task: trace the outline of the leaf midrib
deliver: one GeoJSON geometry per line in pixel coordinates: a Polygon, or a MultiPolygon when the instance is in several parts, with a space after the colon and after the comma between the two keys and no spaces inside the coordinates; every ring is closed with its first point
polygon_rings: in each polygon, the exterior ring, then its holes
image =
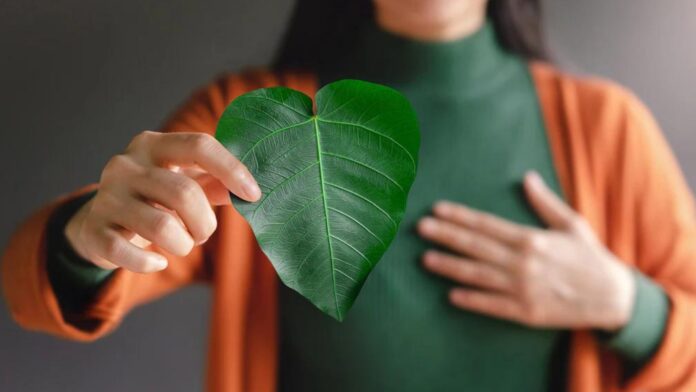
{"type": "Polygon", "coordinates": [[[342,320],[341,312],[338,304],[336,278],[336,273],[332,243],[331,239],[332,237],[330,228],[327,196],[325,188],[324,175],[322,160],[321,137],[318,122],[318,118],[316,115],[312,117],[314,123],[317,151],[317,155],[319,170],[321,190],[323,199],[324,215],[327,241],[329,250],[329,257],[331,265],[332,283],[332,289],[334,297],[336,312],[338,320],[342,320]]]}

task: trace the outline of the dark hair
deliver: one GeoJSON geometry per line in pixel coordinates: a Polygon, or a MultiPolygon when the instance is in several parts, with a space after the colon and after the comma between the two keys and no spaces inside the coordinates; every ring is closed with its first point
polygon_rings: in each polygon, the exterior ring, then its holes
{"type": "MultiPolygon", "coordinates": [[[[373,18],[373,5],[371,0],[297,0],[289,25],[273,64],[274,68],[301,68],[314,70],[337,56],[342,49],[351,45],[356,30],[366,21],[373,18]]],[[[524,58],[532,60],[547,60],[548,55],[542,29],[541,0],[489,0],[487,13],[496,33],[497,39],[505,49],[524,58]]]]}

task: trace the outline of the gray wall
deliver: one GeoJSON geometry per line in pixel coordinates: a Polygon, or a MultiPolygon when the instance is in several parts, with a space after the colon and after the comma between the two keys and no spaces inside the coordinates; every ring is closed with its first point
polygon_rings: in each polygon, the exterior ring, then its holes
{"type": "MultiPolygon", "coordinates": [[[[12,230],[30,211],[63,192],[95,180],[108,157],[120,150],[137,131],[153,127],[194,88],[224,70],[237,70],[245,64],[264,64],[269,60],[292,4],[291,0],[221,1],[194,2],[184,0],[154,1],[0,0],[0,168],[0,212],[0,246],[4,246],[12,230]]],[[[208,289],[195,286],[132,313],[118,332],[92,345],[77,344],[23,331],[10,321],[4,305],[0,306],[0,391],[141,391],[154,390],[189,391],[201,389],[205,359],[209,296],[208,289]]],[[[605,75],[631,87],[651,106],[674,147],[692,185],[696,185],[696,74],[696,22],[696,2],[689,0],[654,1],[646,0],[547,1],[548,31],[558,58],[572,70],[605,75]]]]}

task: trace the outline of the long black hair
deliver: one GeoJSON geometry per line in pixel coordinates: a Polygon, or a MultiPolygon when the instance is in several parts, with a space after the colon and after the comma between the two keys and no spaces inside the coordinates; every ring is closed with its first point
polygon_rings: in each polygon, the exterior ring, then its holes
{"type": "MultiPolygon", "coordinates": [[[[314,70],[333,59],[343,50],[351,45],[356,30],[367,20],[374,18],[372,0],[297,0],[289,25],[273,64],[274,68],[300,68],[314,70]]],[[[497,38],[503,48],[526,59],[535,60],[548,60],[548,54],[542,28],[541,7],[541,0],[489,0],[487,13],[496,33],[497,38]]]]}

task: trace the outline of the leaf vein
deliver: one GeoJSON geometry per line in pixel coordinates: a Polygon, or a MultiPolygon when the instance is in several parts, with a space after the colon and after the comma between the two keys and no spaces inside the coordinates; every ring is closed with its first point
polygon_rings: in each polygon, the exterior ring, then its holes
{"type": "Polygon", "coordinates": [[[266,130],[270,133],[271,132],[273,132],[273,129],[266,126],[261,123],[258,122],[247,118],[236,116],[234,116],[230,115],[229,118],[248,122],[255,125],[260,127],[266,130]]]}
{"type": "Polygon", "coordinates": [[[292,214],[286,221],[282,222],[277,222],[269,223],[269,225],[277,225],[283,227],[288,224],[297,216],[302,212],[308,208],[311,204],[323,196],[319,195],[306,203],[306,204],[292,214]]]}
{"type": "Polygon", "coordinates": [[[258,99],[265,100],[276,103],[284,107],[289,109],[294,112],[303,116],[303,117],[307,117],[311,115],[310,114],[301,112],[300,111],[285,103],[281,101],[268,97],[269,96],[249,95],[251,96],[247,96],[247,98],[253,98],[258,99]]]}
{"type": "Polygon", "coordinates": [[[402,149],[410,159],[412,164],[412,169],[415,173],[416,167],[416,163],[414,158],[408,149],[401,144],[393,138],[387,135],[368,127],[361,124],[344,122],[331,120],[319,119],[319,121],[332,124],[351,126],[356,127],[365,131],[375,134],[384,138],[390,141],[402,149]]]}
{"type": "Polygon", "coordinates": [[[285,179],[270,190],[263,198],[252,212],[252,216],[250,220],[253,222],[257,212],[271,195],[283,185],[292,179],[303,173],[313,167],[319,164],[318,160],[317,162],[314,162],[285,179]]]}
{"type": "Polygon", "coordinates": [[[383,214],[392,222],[394,226],[398,226],[391,216],[378,205],[374,202],[370,200],[366,197],[358,193],[346,188],[336,184],[330,182],[326,182],[326,184],[335,188],[342,190],[359,198],[369,203],[383,214]]]}
{"type": "Polygon", "coordinates": [[[325,152],[324,155],[351,162],[358,165],[362,166],[380,175],[388,180],[394,184],[403,192],[405,192],[404,188],[394,179],[385,173],[376,168],[364,163],[354,159],[338,154],[325,152]]]}
{"type": "Polygon", "coordinates": [[[355,279],[344,272],[342,270],[338,269],[335,271],[339,273],[351,281],[355,283],[358,283],[355,279]]]}
{"type": "Polygon", "coordinates": [[[339,237],[332,235],[330,237],[344,244],[350,248],[359,255],[366,261],[367,261],[368,265],[372,268],[373,266],[372,262],[361,252],[356,248],[355,247],[339,237]]]}
{"type": "Polygon", "coordinates": [[[244,155],[240,160],[240,161],[244,162],[248,156],[258,145],[266,140],[271,137],[277,134],[288,130],[294,128],[304,125],[308,124],[312,119],[306,121],[278,129],[272,132],[265,135],[256,142],[244,155]]]}
{"type": "Polygon", "coordinates": [[[250,106],[246,108],[249,109],[250,109],[261,113],[273,121],[280,126],[282,126],[280,122],[271,114],[267,112],[266,111],[254,106],[250,106]]]}
{"type": "Polygon", "coordinates": [[[300,275],[302,269],[310,257],[309,256],[315,252],[317,248],[321,245],[321,242],[318,242],[305,256],[297,268],[296,275],[300,275]]]}
{"type": "Polygon", "coordinates": [[[329,210],[331,210],[344,216],[350,219],[360,226],[366,231],[379,241],[382,245],[386,246],[386,244],[373,232],[365,225],[362,223],[357,219],[351,215],[345,212],[335,208],[329,206],[329,210]]]}

